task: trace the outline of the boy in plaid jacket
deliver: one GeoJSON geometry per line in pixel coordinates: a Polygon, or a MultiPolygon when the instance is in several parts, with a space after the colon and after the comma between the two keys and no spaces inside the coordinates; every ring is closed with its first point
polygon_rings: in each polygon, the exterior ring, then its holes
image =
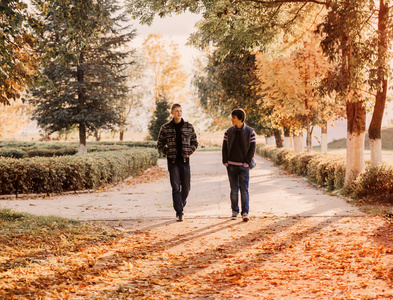
{"type": "Polygon", "coordinates": [[[197,137],[193,125],[188,122],[185,122],[182,117],[182,106],[176,103],[172,105],[171,112],[173,119],[161,127],[158,138],[157,145],[158,150],[167,157],[168,170],[170,174],[170,180],[172,191],[173,206],[176,212],[177,221],[183,221],[183,212],[190,189],[190,182],[191,178],[190,169],[190,163],[189,158],[194,153],[198,146],[197,137]]]}

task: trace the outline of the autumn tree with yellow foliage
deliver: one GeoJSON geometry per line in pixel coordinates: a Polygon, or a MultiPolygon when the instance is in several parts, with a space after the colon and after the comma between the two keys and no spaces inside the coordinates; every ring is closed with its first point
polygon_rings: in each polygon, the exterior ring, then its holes
{"type": "Polygon", "coordinates": [[[156,99],[163,95],[174,102],[184,102],[186,97],[184,90],[188,76],[180,62],[181,56],[177,45],[173,41],[169,42],[164,41],[162,36],[159,34],[150,34],[144,42],[142,47],[144,52],[145,60],[151,73],[153,90],[154,90],[154,99],[156,99]]]}
{"type": "Polygon", "coordinates": [[[293,134],[297,137],[305,128],[307,132],[307,148],[308,152],[312,152],[312,132],[314,126],[321,126],[329,122],[333,123],[344,112],[344,106],[336,103],[334,98],[319,95],[318,88],[322,80],[326,77],[331,66],[327,60],[322,54],[317,37],[310,32],[303,40],[303,44],[295,51],[288,56],[282,56],[270,59],[265,55],[259,54],[257,58],[257,63],[258,67],[257,74],[261,82],[262,92],[264,95],[264,106],[271,107],[272,111],[270,118],[275,127],[285,127],[290,128],[293,134]]]}
{"type": "Polygon", "coordinates": [[[23,1],[15,0],[2,1],[0,7],[0,55],[1,59],[0,76],[0,104],[10,105],[11,100],[15,100],[20,98],[23,91],[34,81],[34,77],[37,71],[37,66],[39,63],[39,57],[35,49],[35,41],[33,35],[34,30],[38,28],[38,21],[27,12],[27,5],[23,1]]]}

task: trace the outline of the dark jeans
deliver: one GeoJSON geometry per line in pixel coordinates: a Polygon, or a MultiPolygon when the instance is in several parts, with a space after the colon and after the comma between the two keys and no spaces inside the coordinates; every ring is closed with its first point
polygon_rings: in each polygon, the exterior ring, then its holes
{"type": "Polygon", "coordinates": [[[249,194],[248,190],[249,184],[249,168],[244,167],[242,166],[228,165],[227,170],[231,190],[230,195],[231,205],[232,211],[239,213],[239,207],[238,200],[239,189],[240,187],[241,203],[241,214],[249,213],[249,194]]]}
{"type": "Polygon", "coordinates": [[[176,216],[183,215],[183,209],[186,205],[186,201],[190,190],[190,183],[191,177],[189,159],[186,163],[182,160],[176,160],[168,159],[168,170],[170,174],[170,181],[172,189],[173,206],[176,212],[176,216]]]}

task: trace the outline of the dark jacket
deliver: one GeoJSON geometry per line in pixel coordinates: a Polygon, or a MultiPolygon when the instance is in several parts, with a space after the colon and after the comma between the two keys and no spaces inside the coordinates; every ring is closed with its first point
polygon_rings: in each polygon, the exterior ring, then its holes
{"type": "MultiPolygon", "coordinates": [[[[158,138],[157,145],[157,149],[162,153],[169,158],[175,159],[177,155],[176,138],[176,132],[173,120],[161,126],[158,138]]],[[[188,122],[184,122],[183,126],[181,128],[182,150],[182,154],[183,158],[187,158],[194,153],[198,146],[197,137],[193,125],[188,122]]]]}
{"type": "Polygon", "coordinates": [[[251,164],[251,161],[255,154],[256,144],[256,136],[253,128],[249,127],[244,124],[243,128],[239,130],[234,126],[227,129],[224,135],[222,150],[222,160],[223,164],[228,163],[228,159],[230,155],[235,142],[240,144],[242,148],[241,150],[244,155],[244,161],[240,161],[241,159],[236,160],[236,162],[251,164]],[[238,131],[238,137],[241,138],[241,141],[236,141],[235,137],[236,135],[236,131],[238,131]]]}

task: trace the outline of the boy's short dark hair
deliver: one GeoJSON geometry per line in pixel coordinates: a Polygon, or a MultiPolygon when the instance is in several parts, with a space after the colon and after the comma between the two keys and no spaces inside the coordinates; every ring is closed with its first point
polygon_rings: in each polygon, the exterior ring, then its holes
{"type": "Polygon", "coordinates": [[[244,110],[240,108],[236,109],[235,109],[231,112],[231,116],[236,116],[240,121],[244,123],[246,118],[246,114],[244,110]]]}
{"type": "Polygon", "coordinates": [[[181,105],[177,103],[174,103],[171,108],[171,111],[173,111],[176,107],[180,107],[181,109],[181,105]]]}

